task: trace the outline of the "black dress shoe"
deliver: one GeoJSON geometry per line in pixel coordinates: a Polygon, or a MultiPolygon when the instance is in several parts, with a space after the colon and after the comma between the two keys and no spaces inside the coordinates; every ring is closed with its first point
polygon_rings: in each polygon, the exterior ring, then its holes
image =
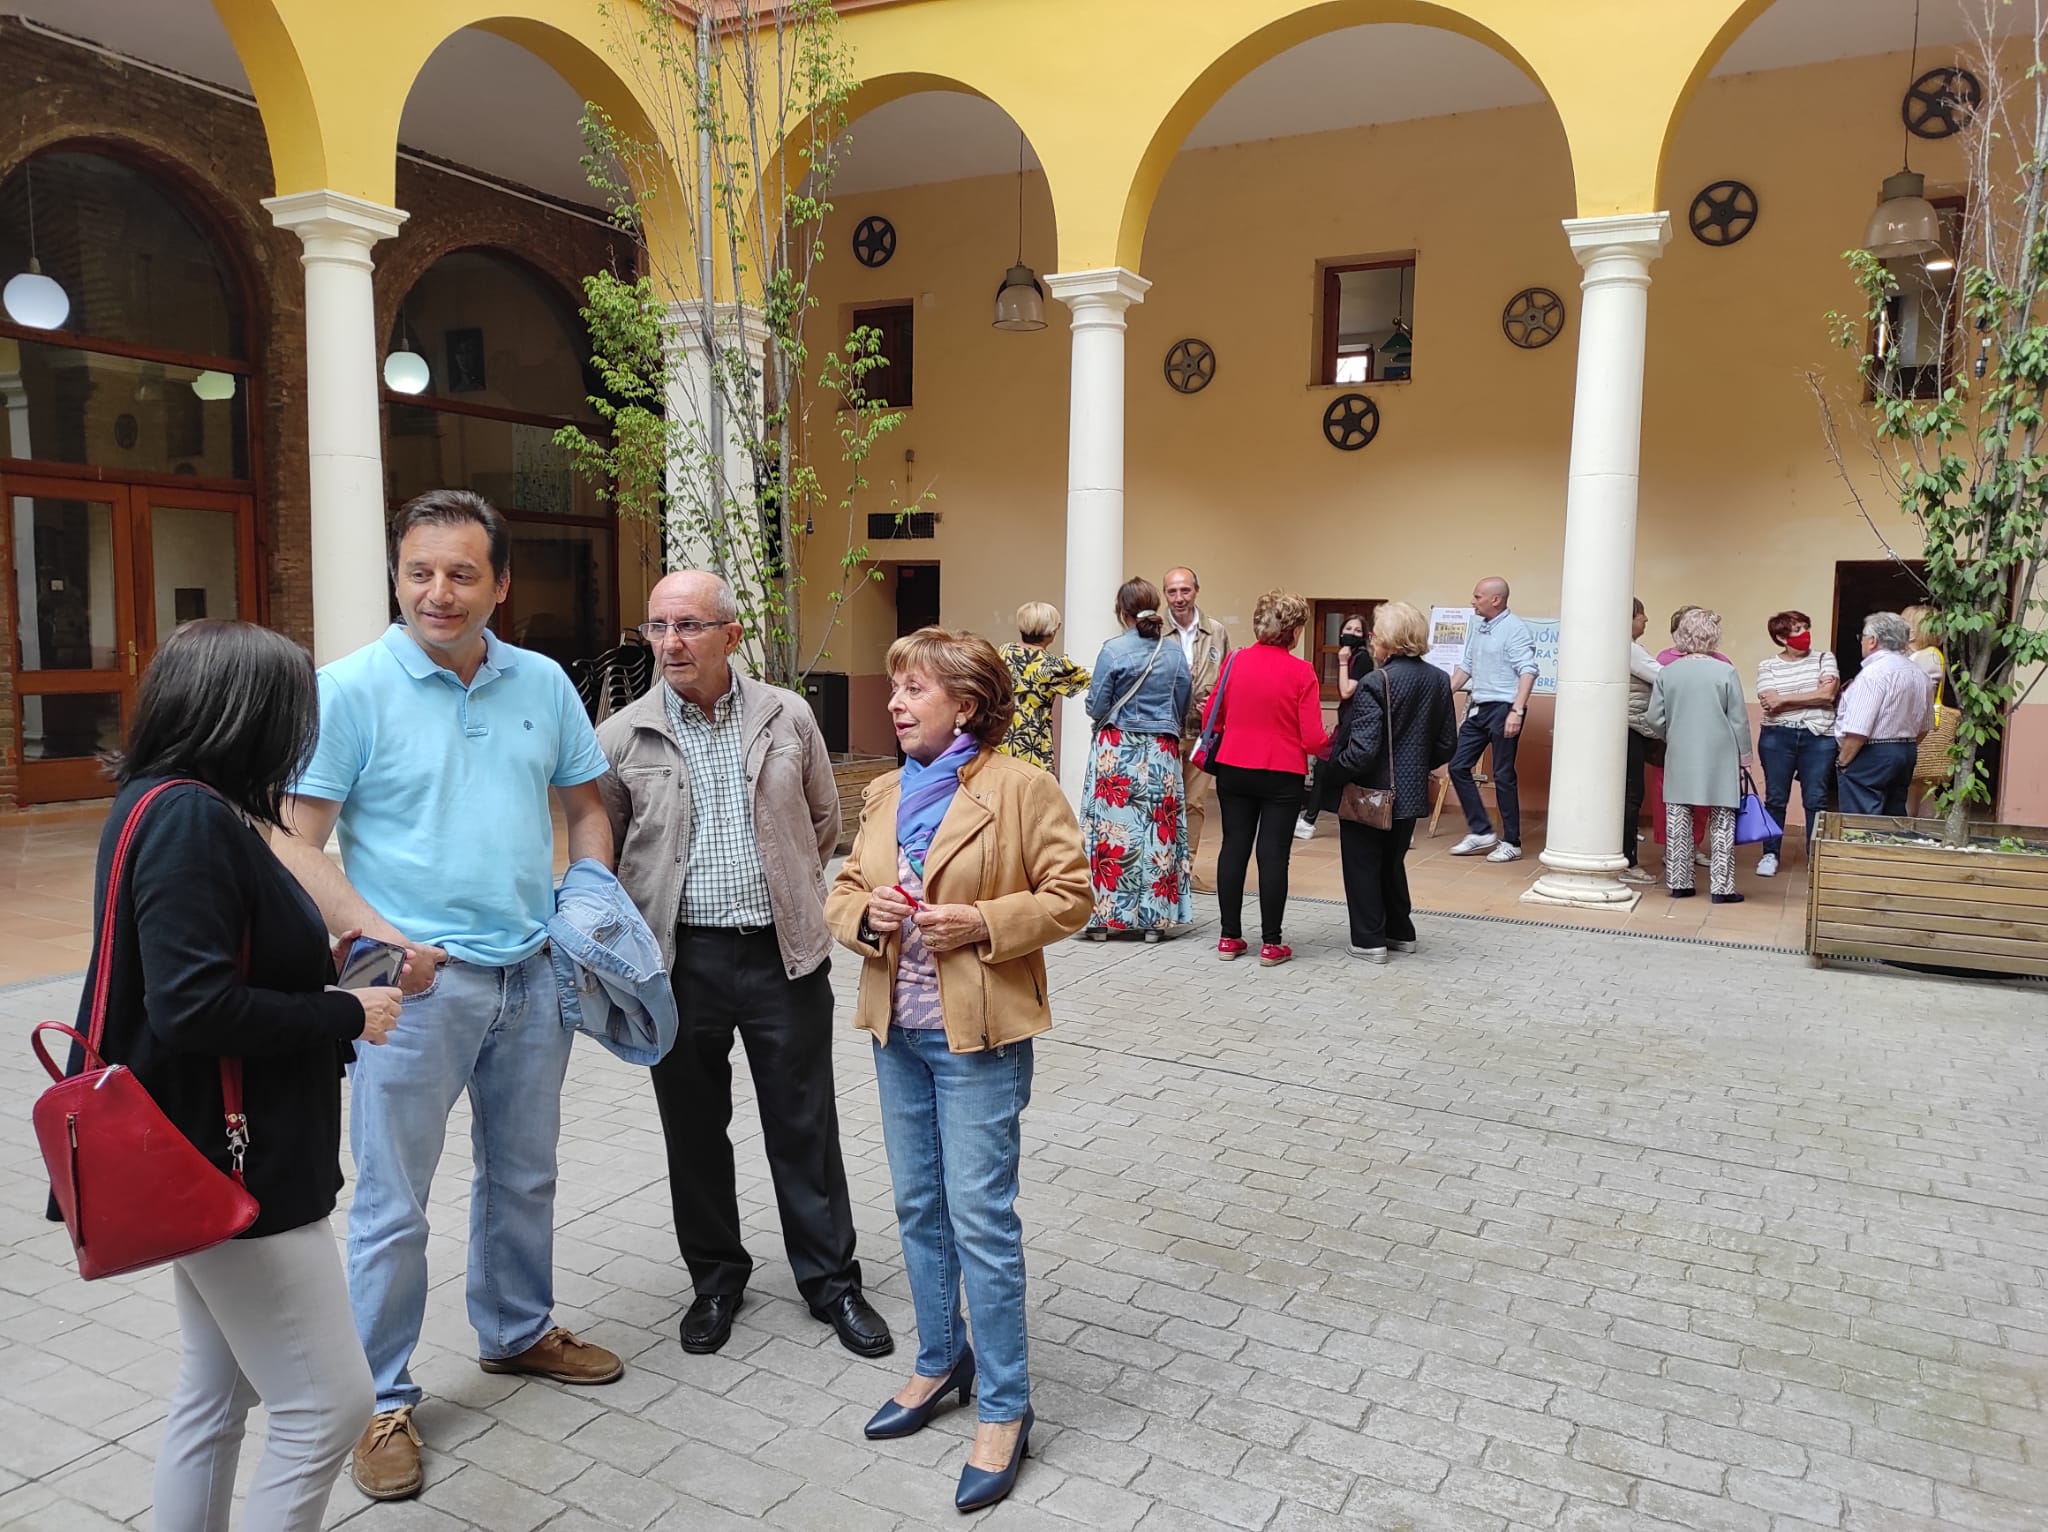
{"type": "Polygon", "coordinates": [[[680,1324],[680,1340],[684,1351],[693,1354],[709,1354],[719,1351],[728,1341],[737,1315],[743,1305],[743,1293],[700,1295],[687,1310],[680,1324]]]}
{"type": "Polygon", "coordinates": [[[873,1358],[890,1354],[894,1348],[893,1338],[886,1324],[856,1289],[849,1289],[839,1297],[811,1307],[813,1317],[831,1324],[845,1348],[859,1356],[873,1358]]]}

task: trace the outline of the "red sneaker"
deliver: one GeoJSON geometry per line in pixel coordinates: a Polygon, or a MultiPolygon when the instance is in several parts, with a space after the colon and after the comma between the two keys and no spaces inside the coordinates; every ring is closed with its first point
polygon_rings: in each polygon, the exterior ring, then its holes
{"type": "Polygon", "coordinates": [[[1241,939],[1224,937],[1219,939],[1217,946],[1217,954],[1220,960],[1227,961],[1233,960],[1248,950],[1248,943],[1241,939]]]}
{"type": "Polygon", "coordinates": [[[1270,943],[1262,945],[1260,952],[1260,966],[1277,966],[1290,960],[1293,954],[1290,946],[1270,943]]]}

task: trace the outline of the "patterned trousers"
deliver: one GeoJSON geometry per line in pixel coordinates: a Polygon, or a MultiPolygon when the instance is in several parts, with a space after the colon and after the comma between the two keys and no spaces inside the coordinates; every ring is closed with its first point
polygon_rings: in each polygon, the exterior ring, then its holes
{"type": "MultiPolygon", "coordinates": [[[[1691,852],[1694,809],[1690,805],[1667,803],[1665,872],[1667,888],[1689,890],[1694,887],[1694,861],[1691,852]]],[[[1705,809],[1708,818],[1707,841],[1710,857],[1710,893],[1731,895],[1735,890],[1734,839],[1737,812],[1734,808],[1715,806],[1705,809]]]]}

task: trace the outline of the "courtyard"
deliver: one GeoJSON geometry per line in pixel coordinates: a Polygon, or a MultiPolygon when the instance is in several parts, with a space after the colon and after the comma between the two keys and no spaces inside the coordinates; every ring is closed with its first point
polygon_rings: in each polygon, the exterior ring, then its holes
{"type": "MultiPolygon", "coordinates": [[[[1289,923],[1299,958],[1278,970],[1213,961],[1214,900],[1189,938],[1156,946],[1063,944],[1050,954],[1056,1030],[1040,1042],[1022,1199],[1030,1255],[1036,1459],[988,1528],[1654,1532],[2048,1527],[2048,1192],[2042,1174],[2048,989],[1939,981],[1872,969],[1814,970],[1798,955],[1495,919],[1424,916],[1420,953],[1375,970],[1345,956],[1341,905],[1300,900],[1289,923]]],[[[418,1503],[372,1507],[343,1480],[328,1521],[378,1529],[829,1528],[842,1532],[960,1525],[949,1499],[971,1421],[958,1411],[901,1443],[866,1443],[859,1428],[908,1362],[855,1360],[798,1305],[781,1250],[750,1094],[737,1105],[742,1194],[757,1271],[731,1344],[716,1357],[685,1357],[673,1329],[690,1295],[671,1237],[659,1126],[643,1074],[579,1045],[568,1089],[556,1252],[561,1320],[631,1359],[620,1384],[581,1392],[479,1373],[460,1297],[468,1147],[459,1107],[435,1198],[434,1291],[419,1361],[428,1486],[418,1503]]],[[[150,1524],[151,1462],[177,1359],[165,1275],[79,1284],[61,1231],[42,1221],[43,1177],[26,1124],[42,1078],[23,1052],[6,1078],[0,1198],[0,1526],[46,1532],[150,1524]]],[[[849,1031],[838,1039],[840,1110],[869,1293],[902,1338],[910,1327],[866,1042],[849,1031]]],[[[0,988],[9,1035],[75,1007],[76,973],[0,988]]],[[[844,1015],[854,970],[835,971],[844,1015]]]]}

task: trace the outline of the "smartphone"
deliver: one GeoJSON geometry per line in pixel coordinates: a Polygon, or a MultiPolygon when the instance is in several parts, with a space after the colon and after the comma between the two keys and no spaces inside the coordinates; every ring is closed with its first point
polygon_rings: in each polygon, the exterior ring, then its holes
{"type": "Polygon", "coordinates": [[[407,959],[404,947],[365,937],[358,937],[343,964],[338,981],[339,987],[350,989],[393,986],[397,984],[401,968],[407,959]]]}

